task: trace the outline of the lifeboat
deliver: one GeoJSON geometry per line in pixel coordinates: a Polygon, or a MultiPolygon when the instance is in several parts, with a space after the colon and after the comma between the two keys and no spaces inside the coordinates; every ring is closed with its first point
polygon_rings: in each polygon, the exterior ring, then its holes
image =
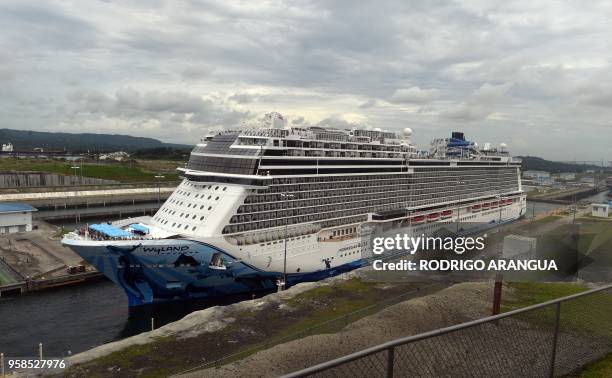
{"type": "Polygon", "coordinates": [[[427,215],[427,221],[434,221],[439,219],[440,215],[440,213],[432,213],[427,215]]]}
{"type": "Polygon", "coordinates": [[[471,211],[474,212],[479,212],[481,209],[481,205],[474,205],[471,207],[471,211]]]}
{"type": "Polygon", "coordinates": [[[485,210],[485,209],[489,209],[490,205],[489,203],[483,203],[482,205],[482,209],[485,210]]]}
{"type": "Polygon", "coordinates": [[[507,199],[504,201],[506,205],[509,205],[513,203],[513,199],[507,199]]]}
{"type": "Polygon", "coordinates": [[[490,208],[497,208],[498,206],[498,202],[496,201],[490,203],[490,208]]]}
{"type": "Polygon", "coordinates": [[[445,210],[441,212],[441,217],[442,219],[446,219],[451,217],[453,212],[452,210],[445,210]]]}
{"type": "Polygon", "coordinates": [[[411,220],[411,224],[420,224],[424,222],[425,220],[425,216],[421,215],[410,218],[412,219],[411,220]]]}

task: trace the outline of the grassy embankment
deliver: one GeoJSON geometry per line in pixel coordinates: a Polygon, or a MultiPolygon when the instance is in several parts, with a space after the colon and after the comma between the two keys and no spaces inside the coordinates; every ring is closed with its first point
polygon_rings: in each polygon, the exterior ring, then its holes
{"type": "Polygon", "coordinates": [[[259,351],[290,340],[309,335],[339,332],[345,325],[383,309],[388,303],[375,306],[385,299],[392,298],[409,291],[413,286],[407,284],[383,287],[374,283],[364,282],[358,279],[351,279],[308,290],[285,301],[280,305],[268,304],[256,310],[245,310],[225,315],[236,319],[234,323],[218,331],[205,333],[195,337],[177,340],[174,336],[160,338],[149,344],[132,346],[79,366],[72,367],[66,374],[86,375],[91,377],[106,376],[112,371],[120,369],[122,376],[158,377],[171,375],[202,364],[224,358],[219,364],[223,365],[244,358],[259,351]]]}
{"type": "MultiPolygon", "coordinates": [[[[560,331],[569,330],[589,335],[612,337],[612,318],[608,315],[612,307],[612,297],[607,292],[584,297],[572,301],[562,302],[560,331]]],[[[513,291],[512,299],[505,301],[502,306],[503,312],[579,293],[588,290],[585,286],[572,283],[545,283],[524,282],[509,284],[513,291]]],[[[574,376],[593,378],[598,377],[612,377],[612,353],[605,357],[586,366],[574,376]]],[[[549,328],[554,324],[554,307],[549,307],[548,309],[535,311],[522,316],[525,320],[540,324],[549,328]]]]}
{"type": "MultiPolygon", "coordinates": [[[[154,177],[160,172],[153,169],[161,165],[165,171],[170,165],[175,167],[179,165],[179,162],[170,162],[163,164],[158,162],[138,161],[129,163],[106,163],[102,164],[92,163],[83,163],[82,176],[87,177],[119,181],[122,182],[154,182],[158,179],[154,177]]],[[[0,170],[9,171],[34,171],[54,173],[68,175],[81,175],[81,170],[70,168],[74,166],[79,166],[79,163],[73,163],[64,161],[32,159],[32,160],[5,158],[7,159],[0,159],[0,170]]],[[[178,180],[178,175],[174,172],[170,171],[163,173],[164,178],[160,181],[174,181],[178,180]]]]}

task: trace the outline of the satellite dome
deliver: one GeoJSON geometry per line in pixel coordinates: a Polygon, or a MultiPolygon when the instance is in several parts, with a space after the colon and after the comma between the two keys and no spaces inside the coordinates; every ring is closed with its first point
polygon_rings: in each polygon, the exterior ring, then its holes
{"type": "Polygon", "coordinates": [[[380,132],[381,130],[382,132],[381,128],[377,128],[379,127],[375,128],[374,127],[374,131],[380,132]]]}
{"type": "Polygon", "coordinates": [[[500,146],[502,148],[507,148],[507,144],[505,143],[501,143],[500,146]]]}
{"type": "Polygon", "coordinates": [[[403,135],[407,137],[411,136],[413,131],[412,130],[411,128],[405,128],[403,131],[403,135]]]}

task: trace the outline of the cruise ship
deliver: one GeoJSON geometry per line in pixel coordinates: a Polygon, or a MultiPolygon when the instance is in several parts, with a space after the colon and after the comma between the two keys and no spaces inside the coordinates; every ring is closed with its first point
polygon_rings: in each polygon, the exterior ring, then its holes
{"type": "Polygon", "coordinates": [[[455,225],[457,233],[467,233],[517,219],[525,213],[526,199],[521,186],[520,160],[510,156],[504,143],[495,148],[487,143],[481,148],[458,131],[450,137],[434,139],[429,150],[419,150],[412,141],[412,130],[407,128],[400,134],[378,129],[340,129],[316,127],[275,127],[274,117],[259,128],[229,130],[205,137],[192,151],[187,166],[178,169],[182,182],[153,216],[128,219],[110,223],[88,225],[66,235],[62,242],[125,290],[130,307],[167,301],[211,297],[286,287],[305,281],[314,281],[362,267],[371,255],[370,239],[379,232],[426,235],[450,224],[455,225]]]}

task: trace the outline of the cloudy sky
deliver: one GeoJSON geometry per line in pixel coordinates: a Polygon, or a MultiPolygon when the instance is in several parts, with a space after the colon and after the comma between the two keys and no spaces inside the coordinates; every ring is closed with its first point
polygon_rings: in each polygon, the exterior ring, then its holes
{"type": "Polygon", "coordinates": [[[119,133],[155,137],[168,142],[193,143],[210,129],[255,125],[266,112],[279,111],[293,125],[324,125],[340,127],[378,127],[394,131],[412,127],[415,141],[425,148],[432,137],[448,135],[451,130],[463,130],[471,140],[508,144],[513,153],[535,155],[558,160],[612,160],[612,70],[610,65],[612,37],[612,3],[608,1],[539,0],[467,1],[237,1],[130,0],[114,1],[75,0],[71,1],[3,0],[0,5],[0,128],[52,131],[119,133]]]}

